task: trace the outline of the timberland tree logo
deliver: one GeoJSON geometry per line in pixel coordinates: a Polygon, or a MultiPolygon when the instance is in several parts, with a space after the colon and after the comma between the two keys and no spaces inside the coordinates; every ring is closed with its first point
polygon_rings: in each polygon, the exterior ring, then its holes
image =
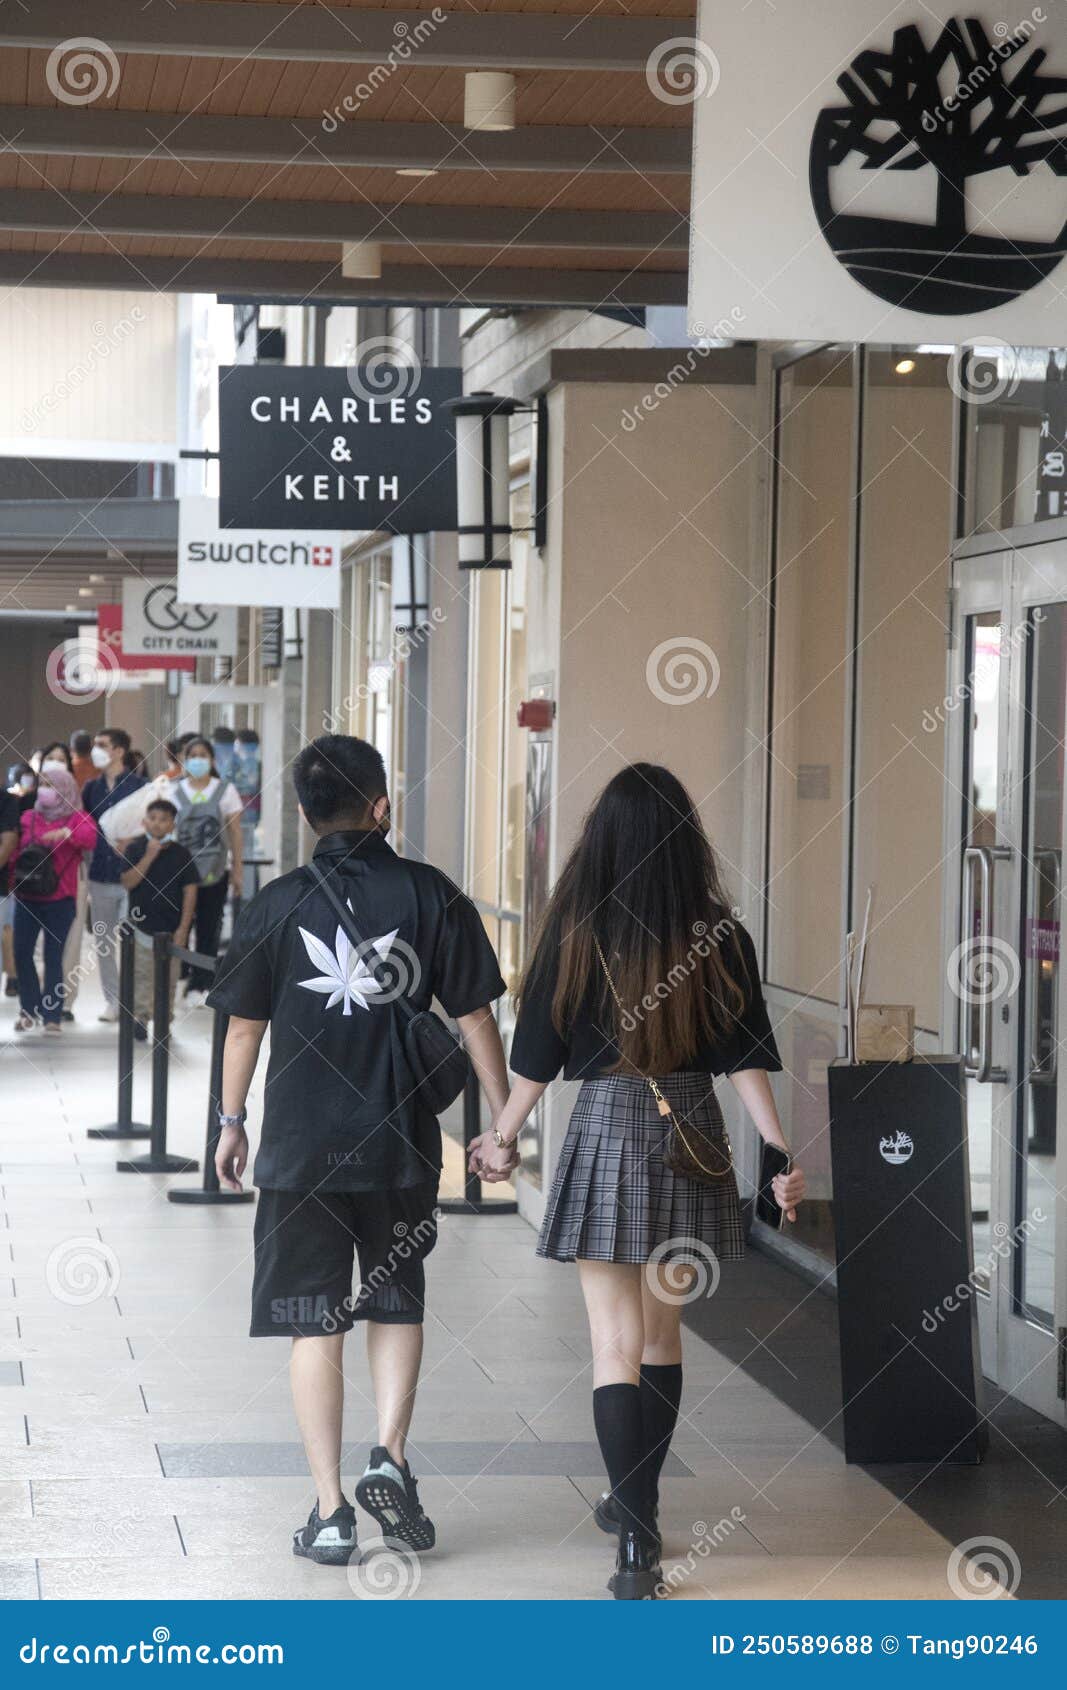
{"type": "Polygon", "coordinates": [[[1031,42],[1047,15],[1038,6],[1018,25],[985,25],[976,17],[949,18],[928,46],[929,25],[912,24],[894,31],[890,47],[875,43],[860,52],[837,81],[845,100],[822,108],[815,123],[809,154],[809,187],[819,225],[834,254],[856,282],[890,305],[941,315],[980,313],[1010,302],[1049,277],[1067,250],[1066,194],[1055,180],[1067,176],[1067,74],[1041,74],[1049,53],[1031,42]]]}
{"type": "Polygon", "coordinates": [[[914,1144],[910,1135],[899,1129],[895,1134],[880,1139],[879,1146],[881,1156],[888,1163],[895,1165],[902,1165],[911,1159],[914,1151],[914,1144]]]}

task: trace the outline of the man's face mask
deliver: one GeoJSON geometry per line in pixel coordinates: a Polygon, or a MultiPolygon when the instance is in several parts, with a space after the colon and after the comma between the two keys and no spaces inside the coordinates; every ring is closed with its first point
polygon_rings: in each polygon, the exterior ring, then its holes
{"type": "Polygon", "coordinates": [[[90,753],[90,757],[94,767],[100,770],[106,769],[111,762],[112,752],[107,748],[100,745],[94,745],[90,753]]]}

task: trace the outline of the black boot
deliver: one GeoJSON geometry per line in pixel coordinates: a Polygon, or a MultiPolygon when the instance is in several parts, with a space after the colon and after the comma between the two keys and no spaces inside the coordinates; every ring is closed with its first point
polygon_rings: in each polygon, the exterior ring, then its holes
{"type": "Polygon", "coordinates": [[[655,1600],[663,1577],[655,1540],[650,1533],[640,1528],[620,1530],[616,1568],[607,1585],[616,1600],[655,1600]]]}
{"type": "MultiPolygon", "coordinates": [[[[600,1529],[610,1535],[618,1536],[621,1524],[619,1508],[615,1498],[611,1492],[604,1492],[599,1499],[594,1511],[595,1522],[600,1529]]],[[[658,1503],[653,1503],[650,1510],[649,1519],[657,1559],[662,1553],[662,1535],[659,1529],[658,1512],[658,1503]]]]}

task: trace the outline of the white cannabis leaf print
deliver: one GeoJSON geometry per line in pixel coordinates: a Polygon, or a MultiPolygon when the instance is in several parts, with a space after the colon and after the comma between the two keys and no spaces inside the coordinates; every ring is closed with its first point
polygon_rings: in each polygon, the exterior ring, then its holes
{"type": "MultiPolygon", "coordinates": [[[[351,1016],[353,1001],[369,1013],[368,999],[387,989],[376,980],[369,966],[356,952],[343,928],[339,925],[336,930],[335,952],[331,952],[325,943],[301,926],[299,930],[310,960],[322,970],[321,974],[297,983],[304,988],[327,996],[326,1010],[343,1001],[343,1015],[351,1016]]],[[[371,945],[379,959],[385,959],[399,930],[395,929],[386,935],[372,940],[371,945]]]]}

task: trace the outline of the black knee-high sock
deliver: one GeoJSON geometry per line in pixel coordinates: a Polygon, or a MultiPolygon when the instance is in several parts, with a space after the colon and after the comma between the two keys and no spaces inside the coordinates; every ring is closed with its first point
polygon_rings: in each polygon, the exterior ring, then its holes
{"type": "Polygon", "coordinates": [[[648,1501],[645,1472],[645,1434],[639,1386],[617,1383],[596,1388],[593,1393],[594,1426],[607,1471],[610,1485],[625,1526],[648,1527],[648,1501]]]}
{"type": "Polygon", "coordinates": [[[640,1392],[645,1442],[645,1468],[647,1488],[651,1499],[655,1501],[659,1478],[677,1422],[682,1389],[682,1364],[655,1365],[642,1363],[640,1374],[640,1392]]]}

